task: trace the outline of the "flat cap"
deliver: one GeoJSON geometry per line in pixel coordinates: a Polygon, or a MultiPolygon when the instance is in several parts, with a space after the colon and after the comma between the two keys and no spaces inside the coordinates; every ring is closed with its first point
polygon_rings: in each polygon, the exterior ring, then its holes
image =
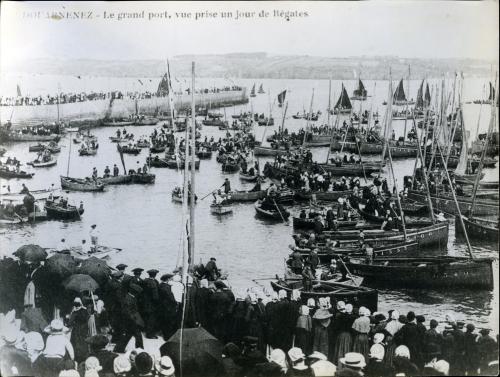
{"type": "Polygon", "coordinates": [[[128,266],[125,264],[121,263],[117,265],[116,268],[116,269],[121,270],[123,270],[127,268],[128,266]]]}
{"type": "Polygon", "coordinates": [[[132,271],[134,274],[141,273],[145,270],[142,268],[135,268],[133,269],[132,270],[132,271]]]}
{"type": "Polygon", "coordinates": [[[151,269],[146,272],[151,275],[156,275],[159,271],[156,269],[151,269]]]}

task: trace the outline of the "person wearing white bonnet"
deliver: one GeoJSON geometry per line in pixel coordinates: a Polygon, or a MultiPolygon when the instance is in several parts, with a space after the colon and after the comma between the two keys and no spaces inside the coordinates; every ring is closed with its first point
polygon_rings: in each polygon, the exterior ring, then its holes
{"type": "Polygon", "coordinates": [[[393,375],[393,371],[390,365],[383,362],[385,354],[384,347],[380,344],[374,344],[370,349],[370,357],[368,361],[367,365],[364,370],[365,375],[370,376],[389,376],[393,375]]]}
{"type": "Polygon", "coordinates": [[[287,298],[287,293],[286,291],[282,289],[283,290],[279,290],[278,294],[278,298],[280,301],[287,298]]]}
{"type": "Polygon", "coordinates": [[[300,301],[301,294],[299,290],[298,289],[294,289],[293,291],[292,289],[291,300],[294,301],[300,301]]]}
{"type": "Polygon", "coordinates": [[[392,361],[394,369],[394,372],[396,375],[402,373],[407,376],[414,376],[419,375],[420,372],[418,367],[411,361],[411,356],[410,351],[408,347],[404,345],[399,345],[401,346],[396,347],[392,361]]]}
{"type": "Polygon", "coordinates": [[[389,322],[386,325],[385,330],[393,336],[403,327],[403,325],[399,320],[400,313],[396,310],[395,309],[391,314],[391,318],[389,322]]]}
{"type": "Polygon", "coordinates": [[[299,316],[297,319],[295,330],[295,346],[299,347],[307,352],[311,352],[312,342],[312,319],[310,315],[310,310],[308,306],[302,305],[299,310],[299,316]]]}
{"type": "Polygon", "coordinates": [[[424,369],[423,370],[426,375],[437,375],[448,376],[449,372],[450,366],[448,362],[444,360],[438,360],[435,358],[428,363],[424,365],[424,369]]]}
{"type": "Polygon", "coordinates": [[[29,332],[25,335],[26,351],[27,351],[32,363],[34,363],[40,354],[43,350],[45,346],[42,335],[37,332],[29,332]]]}
{"type": "Polygon", "coordinates": [[[403,345],[399,345],[395,350],[395,355],[396,357],[400,357],[408,359],[410,359],[410,352],[407,346],[403,345]]]}
{"type": "Polygon", "coordinates": [[[71,343],[65,334],[68,330],[63,324],[62,320],[58,319],[55,319],[51,321],[50,325],[45,328],[44,331],[49,334],[46,340],[45,348],[43,352],[44,355],[53,359],[58,358],[62,359],[67,352],[71,360],[75,359],[74,358],[74,351],[73,347],[71,343]]]}
{"type": "Polygon", "coordinates": [[[175,372],[175,368],[172,361],[170,357],[166,356],[162,356],[155,364],[155,369],[160,376],[169,376],[167,377],[173,376],[175,372]]]}
{"type": "Polygon", "coordinates": [[[310,364],[309,366],[312,372],[313,376],[318,377],[327,377],[334,376],[337,368],[334,364],[327,360],[327,357],[323,354],[316,351],[307,357],[309,360],[310,364]]]}
{"type": "Polygon", "coordinates": [[[375,333],[373,337],[373,343],[376,344],[382,344],[383,341],[385,337],[386,336],[382,333],[375,333]]]}
{"type": "Polygon", "coordinates": [[[370,331],[370,317],[369,319],[370,312],[367,308],[363,306],[359,308],[359,317],[353,322],[352,328],[354,332],[354,336],[352,350],[354,352],[360,353],[364,356],[365,360],[368,359],[369,353],[369,343],[368,334],[370,331]]]}
{"type": "Polygon", "coordinates": [[[274,349],[271,353],[269,357],[269,362],[271,362],[276,364],[280,367],[282,374],[286,374],[288,370],[288,367],[286,359],[286,354],[280,349],[274,349]]]}
{"type": "Polygon", "coordinates": [[[316,306],[316,304],[314,298],[309,298],[307,301],[307,305],[310,309],[314,309],[316,306]]]}
{"type": "Polygon", "coordinates": [[[274,291],[272,291],[271,294],[271,301],[273,302],[277,302],[279,300],[278,293],[274,291]]]}
{"type": "Polygon", "coordinates": [[[338,301],[336,305],[336,308],[338,312],[345,312],[346,305],[344,301],[338,301]]]}
{"type": "Polygon", "coordinates": [[[2,334],[2,338],[6,344],[2,347],[0,347],[0,375],[4,376],[23,375],[32,375],[33,373],[31,369],[31,363],[27,352],[20,347],[23,343],[24,333],[14,327],[10,327],[2,334]]]}
{"type": "Polygon", "coordinates": [[[288,352],[288,355],[290,359],[293,372],[292,374],[295,376],[307,375],[309,373],[309,369],[307,365],[305,363],[305,356],[303,352],[300,348],[296,347],[292,347],[288,352]]]}
{"type": "Polygon", "coordinates": [[[351,314],[353,312],[353,308],[352,304],[346,304],[345,308],[345,312],[348,314],[351,314]]]}
{"type": "Polygon", "coordinates": [[[118,355],[113,361],[113,370],[116,375],[125,375],[129,372],[130,372],[132,368],[130,360],[127,356],[123,355],[118,355]]]}

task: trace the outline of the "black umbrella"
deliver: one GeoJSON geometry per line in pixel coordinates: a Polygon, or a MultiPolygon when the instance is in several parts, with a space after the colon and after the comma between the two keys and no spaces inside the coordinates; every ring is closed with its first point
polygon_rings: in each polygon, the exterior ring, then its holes
{"type": "Polygon", "coordinates": [[[76,267],[77,263],[74,257],[70,255],[66,254],[56,254],[47,259],[46,264],[47,270],[50,274],[56,275],[62,279],[66,278],[70,276],[76,272],[76,267]]]}
{"type": "Polygon", "coordinates": [[[167,341],[160,348],[161,355],[168,355],[172,360],[176,368],[180,370],[182,364],[183,374],[187,376],[192,375],[207,375],[208,371],[216,371],[222,362],[222,344],[213,336],[202,327],[183,329],[182,340],[182,353],[180,349],[181,339],[181,328],[167,341]]]}
{"type": "Polygon", "coordinates": [[[38,262],[42,261],[46,259],[48,255],[44,249],[38,245],[30,244],[19,247],[13,254],[13,255],[24,261],[34,262],[38,262]]]}
{"type": "Polygon", "coordinates": [[[81,263],[77,271],[80,274],[86,274],[90,276],[101,285],[105,285],[105,282],[109,280],[109,276],[111,271],[110,268],[104,260],[95,257],[91,257],[81,262],[81,263]]]}
{"type": "Polygon", "coordinates": [[[90,276],[85,274],[74,274],[68,278],[63,282],[63,286],[68,290],[75,291],[75,292],[94,291],[99,288],[99,284],[90,276]]]}

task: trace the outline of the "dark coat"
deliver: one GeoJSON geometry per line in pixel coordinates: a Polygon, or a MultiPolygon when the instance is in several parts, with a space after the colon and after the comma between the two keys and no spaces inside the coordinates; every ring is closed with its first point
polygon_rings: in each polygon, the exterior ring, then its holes
{"type": "Polygon", "coordinates": [[[165,282],[160,283],[158,288],[159,306],[160,310],[159,312],[160,318],[164,318],[165,320],[169,320],[175,317],[177,304],[174,296],[171,290],[171,286],[165,282]]]}
{"type": "Polygon", "coordinates": [[[420,347],[421,341],[419,338],[419,331],[415,323],[409,322],[404,325],[394,336],[394,340],[397,345],[406,345],[410,351],[411,360],[415,362],[421,359],[421,351],[420,347]]]}
{"type": "Polygon", "coordinates": [[[209,323],[209,304],[210,296],[212,292],[209,288],[198,288],[196,291],[195,299],[196,317],[199,323],[204,327],[209,323]]]}
{"type": "Polygon", "coordinates": [[[137,300],[135,296],[134,296],[129,293],[124,298],[122,308],[122,319],[124,327],[129,327],[133,328],[137,327],[142,328],[144,327],[144,322],[138,310],[137,300]]]}
{"type": "Polygon", "coordinates": [[[102,371],[99,373],[114,373],[114,364],[113,366],[114,359],[119,355],[115,353],[114,352],[103,349],[99,349],[101,350],[91,350],[89,357],[90,356],[94,356],[99,360],[101,367],[102,365],[102,371]]]}
{"type": "Polygon", "coordinates": [[[143,309],[142,307],[144,313],[152,313],[156,311],[158,306],[159,296],[158,290],[159,284],[157,280],[153,278],[146,278],[143,282],[143,288],[142,297],[143,309]]]}
{"type": "Polygon", "coordinates": [[[371,360],[368,360],[367,365],[364,369],[364,375],[367,377],[380,377],[393,376],[394,372],[393,368],[389,366],[382,362],[378,362],[373,359],[369,359],[371,360]]]}
{"type": "Polygon", "coordinates": [[[89,329],[88,327],[89,313],[83,306],[82,308],[71,313],[68,323],[71,328],[71,334],[70,341],[73,346],[75,354],[75,360],[79,362],[83,361],[87,358],[88,354],[88,345],[85,340],[88,336],[89,329]]]}

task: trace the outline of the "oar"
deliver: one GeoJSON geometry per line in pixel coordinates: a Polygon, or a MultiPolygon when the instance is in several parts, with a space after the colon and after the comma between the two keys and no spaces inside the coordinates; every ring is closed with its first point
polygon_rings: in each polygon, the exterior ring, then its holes
{"type": "Polygon", "coordinates": [[[213,190],[207,194],[202,198],[199,200],[203,200],[211,194],[215,192],[215,191],[219,189],[219,187],[213,190]]]}
{"type": "Polygon", "coordinates": [[[278,211],[283,221],[286,225],[289,225],[289,221],[285,219],[280,210],[278,205],[276,203],[274,199],[272,199],[274,204],[278,211]]]}
{"type": "Polygon", "coordinates": [[[345,268],[347,272],[349,277],[356,286],[358,286],[358,285],[354,279],[353,276],[342,259],[342,257],[339,257],[339,259],[345,268]]]}

